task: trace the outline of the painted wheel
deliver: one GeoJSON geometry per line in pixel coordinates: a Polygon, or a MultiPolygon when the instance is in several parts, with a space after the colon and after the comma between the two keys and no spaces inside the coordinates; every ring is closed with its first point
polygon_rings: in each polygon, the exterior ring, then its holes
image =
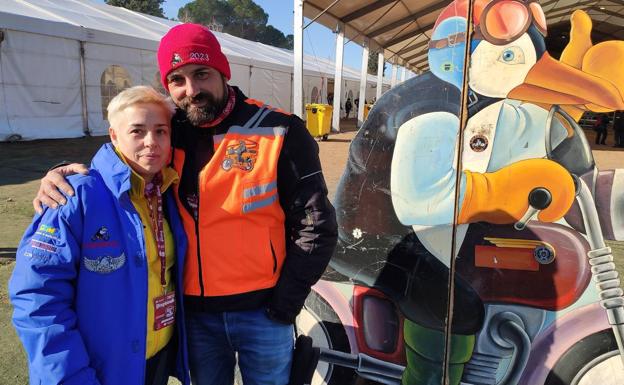
{"type": "Polygon", "coordinates": [[[624,384],[624,366],[620,357],[616,341],[611,330],[606,330],[586,337],[570,348],[559,360],[548,376],[545,385],[619,385],[624,384]]]}
{"type": "MultiPolygon", "coordinates": [[[[319,347],[328,348],[344,352],[350,352],[348,339],[343,326],[338,317],[329,304],[320,296],[316,292],[312,291],[306,300],[304,307],[298,317],[296,322],[298,334],[303,334],[312,337],[314,346],[319,347]]],[[[333,385],[347,385],[352,384],[357,376],[352,369],[336,366],[319,360],[318,365],[313,377],[311,385],[320,385],[324,384],[333,385]]]]}

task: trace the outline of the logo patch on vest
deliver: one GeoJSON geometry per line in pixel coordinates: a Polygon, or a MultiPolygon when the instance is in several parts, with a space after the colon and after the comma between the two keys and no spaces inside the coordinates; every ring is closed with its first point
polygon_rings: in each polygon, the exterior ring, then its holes
{"type": "Polygon", "coordinates": [[[236,168],[246,171],[250,171],[253,169],[258,154],[257,151],[258,143],[248,140],[238,140],[237,144],[227,145],[226,154],[221,165],[223,170],[228,171],[235,167],[236,168]]]}
{"type": "Polygon", "coordinates": [[[125,264],[126,258],[123,252],[119,257],[107,256],[101,256],[94,259],[90,259],[86,257],[83,258],[84,265],[87,270],[98,273],[103,274],[107,274],[119,269],[125,264]]]}

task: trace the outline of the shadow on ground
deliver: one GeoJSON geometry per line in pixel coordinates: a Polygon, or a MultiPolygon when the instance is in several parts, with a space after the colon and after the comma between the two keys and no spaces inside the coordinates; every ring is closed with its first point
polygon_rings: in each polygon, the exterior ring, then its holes
{"type": "Polygon", "coordinates": [[[0,186],[15,184],[20,184],[41,178],[50,167],[64,160],[88,164],[95,153],[102,144],[109,141],[109,136],[99,136],[67,139],[40,140],[8,143],[4,142],[0,143],[0,163],[2,167],[0,171],[0,186]]]}

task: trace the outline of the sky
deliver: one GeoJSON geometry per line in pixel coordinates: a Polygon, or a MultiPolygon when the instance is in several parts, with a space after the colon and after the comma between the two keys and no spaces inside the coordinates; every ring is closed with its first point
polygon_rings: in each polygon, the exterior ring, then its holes
{"type": "MultiPolygon", "coordinates": [[[[313,23],[304,30],[304,53],[335,60],[335,43],[336,35],[327,28],[317,23],[313,23]]],[[[254,0],[254,2],[263,8],[265,12],[269,15],[268,24],[272,25],[286,35],[293,34],[293,16],[294,0],[254,0]]],[[[352,67],[359,70],[362,62],[362,47],[357,44],[349,42],[344,46],[344,57],[343,61],[344,65],[352,67]]],[[[163,4],[163,8],[165,15],[169,18],[177,18],[178,9],[191,0],[166,0],[163,4]]],[[[385,77],[390,77],[390,65],[386,65],[385,77]]],[[[309,19],[304,19],[304,25],[308,24],[309,19]]]]}

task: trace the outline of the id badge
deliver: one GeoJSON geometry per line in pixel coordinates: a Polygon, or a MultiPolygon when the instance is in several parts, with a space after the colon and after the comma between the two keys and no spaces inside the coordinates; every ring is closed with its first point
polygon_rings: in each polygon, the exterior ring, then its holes
{"type": "Polygon", "coordinates": [[[175,301],[175,293],[176,292],[172,291],[168,293],[154,298],[154,330],[156,331],[173,324],[175,320],[175,312],[176,308],[175,301]]]}

